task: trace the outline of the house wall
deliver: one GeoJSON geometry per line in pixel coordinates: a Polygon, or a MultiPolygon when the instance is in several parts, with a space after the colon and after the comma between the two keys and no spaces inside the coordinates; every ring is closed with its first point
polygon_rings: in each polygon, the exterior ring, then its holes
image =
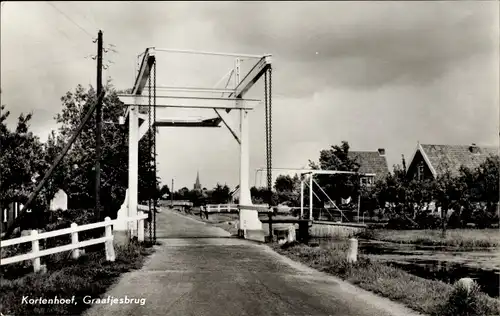
{"type": "Polygon", "coordinates": [[[424,179],[428,179],[433,178],[433,175],[431,170],[425,161],[420,151],[419,152],[418,150],[413,159],[408,167],[407,173],[407,177],[410,179],[417,179],[418,175],[418,167],[420,163],[423,163],[424,169],[424,179]]]}
{"type": "Polygon", "coordinates": [[[365,180],[361,180],[361,184],[364,186],[369,187],[373,187],[378,179],[383,179],[383,177],[377,175],[375,176],[367,176],[366,175],[365,180]]]}
{"type": "Polygon", "coordinates": [[[16,217],[17,217],[23,205],[17,202],[13,202],[15,203],[10,203],[6,205],[2,205],[2,208],[0,216],[1,226],[1,232],[5,232],[12,223],[16,217]]]}

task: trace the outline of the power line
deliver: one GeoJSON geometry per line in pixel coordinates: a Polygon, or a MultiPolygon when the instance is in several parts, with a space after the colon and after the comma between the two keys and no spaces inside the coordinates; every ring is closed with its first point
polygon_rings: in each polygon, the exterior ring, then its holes
{"type": "MultiPolygon", "coordinates": [[[[35,64],[34,64],[23,69],[24,70],[32,70],[37,69],[41,67],[47,66],[60,65],[78,61],[78,60],[83,57],[77,57],[73,58],[61,61],[47,62],[46,61],[35,64]]],[[[3,71],[2,72],[2,73],[6,73],[19,72],[19,68],[11,70],[3,71]]]]}
{"type": "Polygon", "coordinates": [[[67,40],[71,42],[71,40],[67,34],[63,31],[61,30],[59,26],[56,26],[57,31],[64,36],[67,40]]]}
{"type": "Polygon", "coordinates": [[[54,5],[48,2],[45,2],[52,7],[65,17],[72,23],[85,33],[92,38],[93,38],[93,35],[86,30],[72,19],[69,16],[59,9],[54,5]]]}
{"type": "MultiPolygon", "coordinates": [[[[77,46],[81,44],[82,43],[77,43],[74,39],[70,38],[70,37],[66,32],[61,29],[61,27],[56,24],[54,26],[54,21],[49,21],[48,19],[44,19],[44,21],[51,31],[54,31],[54,35],[55,34],[59,35],[65,38],[71,45],[65,46],[67,47],[81,51],[81,47],[79,50],[77,46]]],[[[36,46],[37,45],[45,43],[39,40],[37,41],[33,41],[30,43],[36,46]]],[[[16,32],[22,32],[25,37],[28,37],[33,34],[30,34],[21,30],[16,30],[16,32]]],[[[1,3],[3,6],[5,3],[3,0],[1,3]]],[[[22,46],[27,47],[26,43],[22,46]]]]}
{"type": "MultiPolygon", "coordinates": [[[[76,7],[78,14],[84,18],[89,24],[92,24],[96,32],[98,31],[98,28],[94,26],[97,24],[94,18],[92,16],[92,21],[90,21],[85,13],[83,13],[81,7],[79,10],[78,6],[75,5],[77,4],[72,3],[74,7],[76,7]]],[[[88,9],[91,9],[89,6],[88,9]]]]}

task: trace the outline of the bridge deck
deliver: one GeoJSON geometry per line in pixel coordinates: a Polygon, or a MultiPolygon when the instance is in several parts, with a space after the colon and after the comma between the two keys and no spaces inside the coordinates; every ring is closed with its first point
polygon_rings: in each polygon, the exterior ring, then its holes
{"type": "MultiPolygon", "coordinates": [[[[273,223],[290,223],[294,224],[307,223],[311,223],[311,225],[313,221],[306,219],[301,219],[292,218],[288,219],[271,219],[272,224],[273,223]]],[[[269,219],[261,219],[260,221],[263,223],[269,223],[270,221],[269,219]]]]}

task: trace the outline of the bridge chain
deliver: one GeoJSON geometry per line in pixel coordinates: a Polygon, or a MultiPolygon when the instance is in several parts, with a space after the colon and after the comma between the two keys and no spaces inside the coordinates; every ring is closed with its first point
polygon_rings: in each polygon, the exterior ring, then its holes
{"type": "MultiPolygon", "coordinates": [[[[267,176],[268,198],[269,207],[273,207],[272,180],[272,68],[270,68],[265,72],[264,77],[265,82],[264,84],[265,102],[265,106],[266,144],[266,158],[267,176]]],[[[273,232],[272,227],[272,212],[269,212],[269,235],[272,239],[273,232]]]]}
{"type": "Polygon", "coordinates": [[[155,124],[156,120],[156,59],[152,65],[152,74],[150,73],[148,80],[148,120],[149,124],[148,135],[148,144],[149,158],[147,172],[148,170],[148,176],[153,176],[149,184],[149,190],[150,194],[148,204],[149,213],[148,224],[149,242],[153,244],[156,243],[156,219],[157,207],[156,194],[155,194],[157,187],[156,177],[157,173],[156,158],[157,155],[156,150],[156,138],[157,128],[155,124]]]}
{"type": "MultiPolygon", "coordinates": [[[[268,98],[269,96],[268,114],[269,118],[268,133],[269,134],[268,139],[268,144],[267,148],[268,152],[268,186],[270,191],[272,192],[272,68],[269,68],[268,72],[269,72],[269,88],[268,94],[269,92],[268,98]]],[[[270,206],[273,206],[272,194],[271,193],[270,202],[270,206]]]]}
{"type": "MultiPolygon", "coordinates": [[[[152,77],[150,71],[148,78],[148,125],[149,123],[148,130],[148,157],[149,155],[147,171],[148,173],[148,179],[151,175],[152,169],[152,161],[151,157],[152,153],[152,134],[151,125],[152,117],[151,113],[152,107],[151,109],[152,103],[152,77]]],[[[153,202],[151,195],[155,188],[152,179],[149,185],[149,196],[148,203],[149,215],[148,226],[149,238],[149,242],[152,243],[153,239],[153,208],[152,202],[153,202]]]]}
{"type": "Polygon", "coordinates": [[[156,243],[156,224],[157,202],[156,190],[157,185],[156,181],[157,177],[157,173],[156,156],[157,156],[156,149],[156,133],[157,135],[156,116],[156,58],[153,65],[153,166],[154,170],[153,171],[154,177],[153,181],[154,185],[154,191],[155,193],[153,197],[153,243],[156,243]]]}

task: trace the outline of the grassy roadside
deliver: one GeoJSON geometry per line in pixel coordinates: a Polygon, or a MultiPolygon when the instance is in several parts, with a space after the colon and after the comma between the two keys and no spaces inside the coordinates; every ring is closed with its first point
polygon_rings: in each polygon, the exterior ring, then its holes
{"type": "Polygon", "coordinates": [[[475,294],[472,303],[466,303],[474,309],[471,313],[464,313],[455,309],[457,299],[464,301],[454,290],[454,286],[442,282],[424,279],[410,274],[396,268],[361,257],[356,264],[349,264],[345,259],[347,250],[346,245],[333,245],[328,248],[311,247],[300,244],[285,245],[281,246],[277,245],[271,246],[275,251],[292,259],[303,263],[318,270],[335,275],[366,290],[372,291],[377,294],[402,303],[416,311],[426,314],[438,316],[483,315],[500,315],[500,300],[493,299],[482,293],[475,294]]]}
{"type": "Polygon", "coordinates": [[[447,230],[445,238],[442,239],[441,230],[393,230],[376,229],[367,231],[362,237],[376,240],[407,244],[413,244],[429,246],[444,246],[468,249],[473,248],[479,248],[496,247],[500,246],[500,235],[498,229],[453,229],[447,230]]]}
{"type": "MultiPolygon", "coordinates": [[[[291,245],[286,244],[282,246],[275,244],[270,245],[273,250],[292,259],[303,263],[313,268],[339,277],[364,289],[397,302],[402,303],[416,311],[433,316],[487,316],[500,315],[500,300],[494,299],[482,293],[478,293],[476,288],[474,294],[466,298],[460,290],[449,284],[439,281],[426,279],[415,276],[397,268],[381,263],[373,261],[361,256],[356,264],[350,265],[346,260],[347,244],[333,244],[328,247],[311,247],[296,243],[291,245]]],[[[187,215],[201,221],[206,222],[231,232],[224,224],[229,220],[233,220],[232,215],[219,214],[210,216],[209,220],[201,220],[199,215],[187,215]]],[[[403,231],[393,231],[399,233],[403,231]]]]}
{"type": "Polygon", "coordinates": [[[81,315],[89,306],[83,302],[83,296],[89,296],[96,298],[105,293],[108,288],[118,279],[121,274],[141,267],[145,258],[151,254],[153,249],[134,243],[127,246],[115,246],[116,262],[107,262],[102,251],[82,255],[78,260],[72,261],[63,257],[49,266],[46,274],[36,274],[32,273],[15,279],[7,279],[2,276],[0,280],[0,312],[4,315],[81,315]],[[32,298],[70,298],[74,295],[76,304],[22,304],[23,295],[32,298]]]}

